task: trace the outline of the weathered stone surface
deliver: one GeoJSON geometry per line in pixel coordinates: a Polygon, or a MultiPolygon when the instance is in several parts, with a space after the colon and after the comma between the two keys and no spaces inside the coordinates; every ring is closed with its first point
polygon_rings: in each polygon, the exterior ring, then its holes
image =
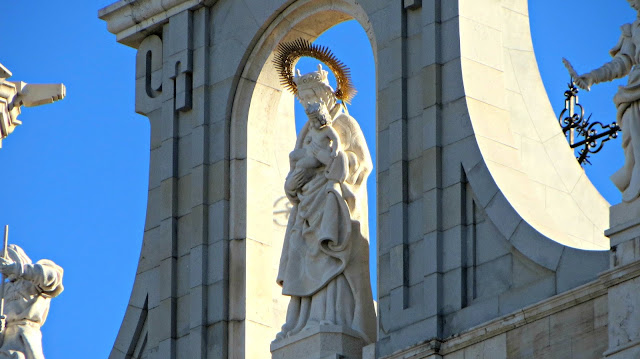
{"type": "Polygon", "coordinates": [[[272,359],[296,359],[301,358],[318,359],[333,358],[335,357],[349,359],[361,359],[363,355],[363,342],[357,333],[352,331],[345,327],[327,325],[299,333],[291,337],[271,344],[272,359]]]}
{"type": "MultiPolygon", "coordinates": [[[[365,0],[264,1],[200,0],[123,0],[99,12],[122,43],[138,48],[137,109],[151,118],[152,157],[145,250],[130,307],[141,308],[147,295],[155,313],[168,315],[152,321],[162,328],[147,339],[147,351],[181,354],[190,343],[210,357],[268,357],[268,344],[284,321],[286,304],[275,281],[286,225],[281,209],[282,186],[289,167],[287,155],[295,143],[295,131],[291,122],[294,97],[281,91],[278,76],[270,64],[277,44],[300,37],[312,41],[329,27],[353,17],[370,37],[377,63],[378,243],[379,338],[374,353],[381,358],[429,340],[429,355],[436,355],[439,339],[464,332],[504,314],[503,331],[483,335],[456,347],[443,342],[442,355],[468,357],[533,355],[537,327],[525,327],[547,320],[577,303],[555,306],[556,296],[595,279],[606,267],[607,252],[582,253],[567,248],[608,250],[609,243],[602,233],[607,226],[608,205],[584,176],[564,141],[536,68],[525,0],[403,1],[365,0]],[[543,302],[556,311],[515,321],[511,319],[543,302]],[[567,219],[580,224],[567,229],[567,219]],[[518,350],[508,338],[523,344],[518,350]],[[178,339],[165,333],[182,333],[178,339]],[[575,210],[587,206],[590,213],[575,210]]],[[[602,302],[592,314],[593,328],[568,314],[582,329],[557,343],[545,342],[535,351],[542,357],[580,350],[596,352],[601,347],[576,344],[605,327],[602,302]]],[[[123,328],[117,342],[133,343],[143,337],[123,328]]],[[[116,357],[129,349],[116,348],[116,357]]]]}
{"type": "MultiPolygon", "coordinates": [[[[427,353],[436,354],[445,359],[484,358],[488,359],[501,358],[518,359],[533,358],[584,359],[601,359],[607,347],[607,326],[600,324],[607,311],[607,297],[604,282],[598,280],[589,284],[537,303],[512,314],[486,322],[460,334],[435,343],[429,341],[406,348],[383,358],[388,359],[410,358],[414,356],[423,355],[427,358],[431,358],[427,353]]],[[[476,308],[477,313],[488,308],[484,306],[476,308]]],[[[464,312],[466,308],[456,314],[464,312]]]]}

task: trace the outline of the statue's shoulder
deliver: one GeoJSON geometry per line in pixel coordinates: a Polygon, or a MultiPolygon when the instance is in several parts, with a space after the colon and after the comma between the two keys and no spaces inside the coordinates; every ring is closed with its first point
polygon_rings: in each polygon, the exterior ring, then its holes
{"type": "Polygon", "coordinates": [[[370,156],[367,144],[364,135],[358,122],[351,116],[345,113],[341,113],[334,121],[334,127],[338,133],[342,142],[343,142],[344,150],[355,152],[361,161],[364,160],[370,161],[370,156]]]}
{"type": "Polygon", "coordinates": [[[42,291],[42,295],[51,298],[55,297],[62,293],[64,289],[62,282],[63,276],[64,271],[62,267],[61,267],[51,260],[47,259],[41,259],[34,264],[41,266],[44,275],[47,280],[47,284],[40,284],[39,286],[42,291]]]}
{"type": "MultiPolygon", "coordinates": [[[[64,272],[63,268],[61,267],[51,260],[47,259],[42,259],[38,261],[35,264],[39,265],[46,271],[54,272],[57,277],[61,280],[64,272]]],[[[53,274],[52,272],[50,275],[53,274]]]]}
{"type": "Polygon", "coordinates": [[[628,23],[621,26],[622,37],[631,37],[632,35],[632,25],[634,24],[628,23]]]}
{"type": "Polygon", "coordinates": [[[362,133],[360,126],[356,119],[349,115],[345,113],[341,113],[335,118],[334,122],[338,124],[338,126],[343,127],[351,132],[351,134],[357,135],[362,133]]]}
{"type": "Polygon", "coordinates": [[[631,42],[632,35],[632,31],[633,25],[637,25],[637,20],[633,24],[629,23],[625,24],[621,26],[621,31],[622,33],[617,43],[609,52],[611,57],[614,57],[620,53],[624,54],[629,52],[632,45],[632,40],[631,42]],[[622,49],[626,47],[625,51],[622,49]]]}

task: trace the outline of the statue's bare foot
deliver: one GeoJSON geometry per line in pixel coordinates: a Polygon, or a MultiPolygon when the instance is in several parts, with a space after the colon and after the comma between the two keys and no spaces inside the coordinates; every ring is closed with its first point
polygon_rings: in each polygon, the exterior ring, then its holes
{"type": "Polygon", "coordinates": [[[316,329],[320,324],[321,323],[317,320],[309,319],[311,320],[308,320],[305,326],[302,330],[303,331],[307,331],[312,329],[316,329]]]}
{"type": "Polygon", "coordinates": [[[287,337],[288,335],[284,332],[283,331],[279,332],[276,336],[275,341],[278,341],[283,339],[287,337]]]}

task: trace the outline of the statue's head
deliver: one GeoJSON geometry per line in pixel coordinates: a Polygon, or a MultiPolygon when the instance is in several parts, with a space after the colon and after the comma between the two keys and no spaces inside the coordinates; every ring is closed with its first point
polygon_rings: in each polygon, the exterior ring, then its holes
{"type": "Polygon", "coordinates": [[[328,109],[332,109],[336,103],[336,99],[333,88],[330,85],[328,79],[328,72],[323,69],[321,64],[318,65],[318,71],[312,72],[302,75],[298,69],[293,80],[297,87],[297,97],[306,110],[310,105],[324,103],[328,109]]]}
{"type": "Polygon", "coordinates": [[[640,11],[640,0],[627,0],[631,7],[637,11],[640,11]]]}

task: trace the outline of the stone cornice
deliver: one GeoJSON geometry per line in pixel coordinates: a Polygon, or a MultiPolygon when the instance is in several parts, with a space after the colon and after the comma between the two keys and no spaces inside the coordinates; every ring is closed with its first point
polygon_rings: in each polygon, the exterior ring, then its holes
{"type": "MultiPolygon", "coordinates": [[[[574,306],[607,294],[608,283],[604,282],[608,279],[605,272],[599,279],[524,308],[513,313],[493,320],[462,333],[443,340],[433,339],[417,344],[383,358],[386,359],[425,358],[432,354],[446,355],[456,351],[488,339],[574,306]]],[[[627,275],[635,275],[635,273],[627,273],[627,275]]]]}
{"type": "Polygon", "coordinates": [[[611,287],[619,284],[625,281],[633,279],[640,277],[640,261],[636,261],[634,262],[620,266],[602,273],[601,272],[599,280],[604,283],[605,283],[607,287],[611,287]]]}
{"type": "Polygon", "coordinates": [[[136,48],[145,37],[150,34],[157,31],[172,16],[185,10],[196,9],[203,6],[211,6],[218,0],[121,0],[98,11],[98,17],[107,22],[107,27],[108,31],[116,35],[117,42],[136,48]]]}
{"type": "Polygon", "coordinates": [[[433,339],[422,342],[384,357],[386,359],[425,358],[432,354],[446,355],[514,329],[593,299],[607,294],[608,288],[625,281],[640,277],[640,260],[627,265],[615,268],[601,273],[598,279],[586,284],[524,308],[508,315],[495,319],[462,333],[443,340],[433,339]]]}

